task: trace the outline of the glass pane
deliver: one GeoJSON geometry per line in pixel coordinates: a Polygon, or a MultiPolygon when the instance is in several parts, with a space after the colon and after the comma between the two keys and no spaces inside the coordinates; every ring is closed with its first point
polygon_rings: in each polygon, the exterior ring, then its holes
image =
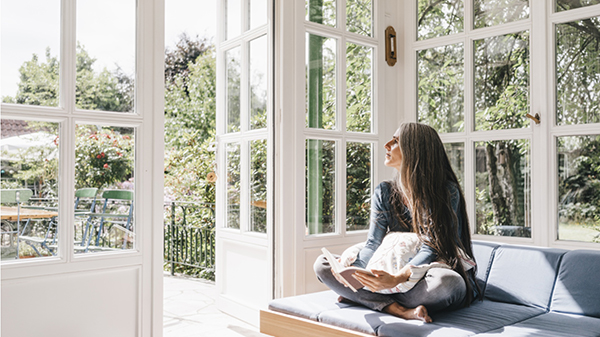
{"type": "Polygon", "coordinates": [[[346,162],[347,166],[346,173],[346,231],[369,229],[370,213],[371,183],[371,178],[372,174],[371,170],[372,144],[366,143],[348,142],[346,152],[346,162]]]}
{"type": "Polygon", "coordinates": [[[336,0],[306,0],[305,4],[306,14],[305,19],[309,21],[330,26],[335,27],[336,25],[336,0]]]}
{"type": "Polygon", "coordinates": [[[372,106],[372,70],[373,48],[359,45],[351,43],[347,43],[346,50],[346,82],[347,86],[346,91],[346,106],[347,130],[358,132],[371,132],[372,106]]]}
{"type": "Polygon", "coordinates": [[[86,0],[77,0],[77,24],[76,107],[80,109],[123,112],[134,112],[134,102],[136,39],[136,0],[108,0],[104,1],[86,0]]]}
{"type": "Polygon", "coordinates": [[[56,255],[58,247],[57,225],[58,221],[58,208],[59,124],[56,123],[1,119],[2,137],[0,141],[1,173],[1,210],[2,218],[0,228],[0,252],[2,261],[56,255]]]}
{"type": "Polygon", "coordinates": [[[327,38],[311,34],[306,34],[306,40],[307,44],[306,48],[307,52],[306,59],[306,77],[307,113],[307,127],[312,128],[336,129],[336,49],[337,41],[331,38],[327,38]]]}
{"type": "Polygon", "coordinates": [[[594,123],[600,123],[600,71],[600,20],[599,16],[588,19],[556,25],[556,121],[557,125],[564,125],[594,123]]]}
{"type": "Polygon", "coordinates": [[[267,84],[268,80],[267,75],[267,53],[268,51],[266,34],[249,42],[249,52],[250,56],[249,65],[249,78],[250,100],[250,129],[258,129],[267,127],[267,84]]]}
{"type": "Polygon", "coordinates": [[[576,1],[570,0],[556,0],[556,10],[557,12],[567,10],[593,5],[600,4],[600,0],[580,0],[576,1]]]}
{"type": "Polygon", "coordinates": [[[24,0],[20,1],[2,1],[1,20],[1,59],[0,63],[1,73],[2,102],[30,105],[39,105],[56,107],[59,103],[59,73],[60,51],[60,30],[61,4],[59,0],[24,0]]]}
{"type": "Polygon", "coordinates": [[[135,235],[136,231],[133,211],[134,199],[135,137],[136,128],[81,124],[76,126],[75,169],[75,189],[74,194],[76,206],[75,215],[75,253],[85,253],[131,249],[135,248],[135,235]]]}
{"type": "Polygon", "coordinates": [[[475,142],[476,168],[476,233],[485,235],[531,237],[531,187],[530,176],[531,172],[530,151],[530,140],[518,139],[520,140],[508,140],[479,142],[475,142]]]}
{"type": "Polygon", "coordinates": [[[462,32],[464,28],[464,0],[418,0],[417,34],[418,40],[422,40],[431,38],[444,36],[457,33],[462,32]]]}
{"type": "Polygon", "coordinates": [[[464,190],[464,143],[460,142],[461,143],[444,143],[445,150],[449,160],[452,168],[457,177],[462,189],[464,190]]]}
{"type": "Polygon", "coordinates": [[[231,39],[241,34],[241,0],[225,0],[226,12],[226,26],[225,39],[231,39]]]}
{"type": "Polygon", "coordinates": [[[250,142],[250,152],[251,156],[250,171],[250,231],[266,233],[267,219],[267,141],[264,139],[250,142]]]}
{"type": "Polygon", "coordinates": [[[307,139],[306,145],[306,234],[335,233],[335,187],[336,167],[335,162],[336,150],[334,141],[329,141],[313,139],[307,139]]]}
{"type": "Polygon", "coordinates": [[[529,0],[474,0],[474,27],[479,28],[488,27],[520,20],[528,18],[529,14],[529,0]]]}
{"type": "Polygon", "coordinates": [[[529,110],[529,32],[523,32],[493,37],[474,41],[474,84],[475,130],[492,130],[526,128],[530,127],[532,121],[525,117],[529,110]]]}
{"type": "Polygon", "coordinates": [[[227,128],[227,132],[240,132],[240,99],[241,87],[240,89],[241,73],[240,47],[237,47],[225,52],[227,85],[226,94],[227,128]]]}
{"type": "Polygon", "coordinates": [[[428,124],[441,133],[464,131],[464,56],[463,43],[451,45],[418,51],[418,121],[428,124]]]}
{"type": "Polygon", "coordinates": [[[267,23],[267,0],[249,0],[250,2],[249,25],[251,29],[258,27],[267,23]]]}
{"type": "Polygon", "coordinates": [[[238,229],[240,228],[240,187],[241,189],[240,172],[241,168],[240,163],[240,143],[228,143],[226,146],[226,167],[227,181],[226,204],[227,216],[226,227],[238,229]]]}
{"type": "Polygon", "coordinates": [[[591,136],[574,136],[557,138],[559,195],[558,200],[558,239],[589,242],[600,242],[600,134],[591,136]]]}
{"type": "Polygon", "coordinates": [[[346,11],[347,29],[348,31],[368,36],[372,36],[373,18],[373,5],[372,0],[347,0],[346,5],[346,11]]]}

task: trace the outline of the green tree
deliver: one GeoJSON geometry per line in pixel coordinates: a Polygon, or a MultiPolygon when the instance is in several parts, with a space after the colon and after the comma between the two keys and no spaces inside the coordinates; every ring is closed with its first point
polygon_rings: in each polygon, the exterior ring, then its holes
{"type": "Polygon", "coordinates": [[[216,98],[216,63],[214,47],[207,38],[199,38],[193,39],[184,34],[173,50],[167,50],[165,57],[166,62],[165,79],[165,191],[168,198],[191,201],[214,202],[214,182],[208,175],[215,170],[215,154],[214,150],[216,98]]]}
{"type": "Polygon", "coordinates": [[[97,74],[93,69],[93,65],[97,60],[91,57],[81,44],[78,43],[77,47],[76,68],[77,75],[76,86],[76,107],[82,109],[107,111],[128,112],[133,110],[133,104],[134,82],[133,78],[125,74],[119,66],[113,73],[105,68],[97,74]]]}
{"type": "MultiPolygon", "coordinates": [[[[90,56],[83,46],[78,43],[76,58],[76,106],[81,109],[125,112],[132,111],[133,105],[134,79],[130,76],[124,73],[119,66],[113,73],[105,69],[97,73],[92,69],[96,59],[90,56]]],[[[33,54],[31,60],[25,62],[19,69],[20,77],[16,97],[4,96],[3,102],[29,105],[58,106],[59,98],[59,62],[57,57],[51,55],[50,48],[46,48],[46,62],[41,62],[36,54],[33,54]]]]}
{"type": "Polygon", "coordinates": [[[37,55],[33,54],[31,60],[24,62],[19,69],[20,74],[17,93],[15,97],[3,96],[3,103],[11,103],[31,105],[58,106],[59,79],[59,63],[56,56],[51,56],[50,48],[46,48],[45,58],[45,62],[39,60],[37,55]]]}

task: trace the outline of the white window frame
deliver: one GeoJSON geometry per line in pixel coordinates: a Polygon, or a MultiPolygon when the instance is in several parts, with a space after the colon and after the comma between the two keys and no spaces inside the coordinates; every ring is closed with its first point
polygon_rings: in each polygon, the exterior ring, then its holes
{"type": "Polygon", "coordinates": [[[324,246],[337,248],[347,247],[366,238],[367,230],[345,232],[346,166],[341,162],[346,150],[345,145],[337,147],[336,170],[336,192],[338,196],[336,203],[336,233],[306,236],[305,207],[305,138],[316,138],[340,142],[353,141],[369,142],[373,145],[372,184],[373,189],[381,180],[392,178],[393,170],[383,166],[384,156],[383,145],[394,133],[402,116],[402,94],[398,95],[402,70],[400,62],[394,67],[388,67],[384,57],[385,43],[383,36],[386,27],[390,25],[396,28],[400,37],[397,44],[401,44],[401,25],[397,15],[401,4],[396,0],[374,0],[373,18],[375,22],[372,39],[353,33],[345,33],[345,23],[339,19],[340,12],[345,15],[345,7],[338,5],[338,28],[327,27],[305,21],[305,0],[292,1],[280,0],[276,2],[276,39],[275,58],[276,62],[275,84],[275,177],[276,185],[275,198],[277,205],[275,212],[275,298],[314,291],[318,285],[312,268],[317,252],[324,246]],[[336,80],[339,91],[337,95],[338,131],[306,129],[305,63],[306,31],[315,32],[322,36],[338,36],[338,72],[336,80]],[[345,120],[345,73],[339,70],[345,63],[345,39],[367,46],[373,46],[373,97],[372,133],[341,132],[338,124],[345,120]]]}
{"type": "Polygon", "coordinates": [[[464,75],[464,102],[465,130],[462,132],[439,134],[445,143],[460,142],[465,144],[464,165],[465,195],[473,239],[506,243],[521,244],[570,249],[577,248],[600,249],[600,245],[596,243],[563,241],[557,240],[557,205],[555,201],[558,197],[556,137],[564,135],[578,135],[599,134],[599,124],[559,126],[555,125],[554,80],[554,24],[582,19],[600,15],[600,5],[586,7],[558,13],[554,13],[554,2],[530,0],[530,13],[527,19],[501,25],[473,30],[473,0],[464,0],[464,32],[441,37],[418,41],[416,24],[417,0],[407,0],[401,10],[404,21],[404,66],[406,75],[404,81],[404,94],[407,110],[406,121],[417,121],[417,51],[457,43],[463,43],[465,68],[464,75]],[[529,91],[530,115],[540,114],[542,122],[537,125],[532,122],[530,128],[492,131],[474,131],[473,90],[473,41],[492,36],[497,36],[525,30],[530,32],[530,87],[529,91]],[[530,139],[531,181],[531,220],[532,238],[523,238],[483,235],[475,234],[475,218],[474,143],[483,140],[501,140],[504,139],[530,139]]]}
{"type": "Polygon", "coordinates": [[[150,300],[162,298],[163,225],[164,105],[164,0],[136,0],[136,34],[135,108],[133,113],[123,113],[82,110],[75,108],[76,16],[76,0],[63,0],[61,4],[60,57],[60,101],[58,107],[50,107],[8,104],[1,104],[3,119],[25,119],[60,123],[59,172],[58,190],[59,204],[59,247],[57,256],[23,260],[2,261],[2,281],[102,270],[125,268],[137,268],[140,274],[139,284],[140,290],[138,302],[145,304],[145,308],[138,313],[138,335],[144,335],[151,331],[162,331],[162,302],[150,300]],[[132,127],[136,127],[135,148],[135,213],[136,237],[134,249],[110,253],[74,254],[73,242],[74,224],[73,194],[75,182],[75,126],[79,123],[132,127]]]}

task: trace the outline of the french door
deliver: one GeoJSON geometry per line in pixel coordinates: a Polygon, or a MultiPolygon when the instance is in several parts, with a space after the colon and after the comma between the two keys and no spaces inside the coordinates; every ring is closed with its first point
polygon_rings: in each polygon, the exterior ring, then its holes
{"type": "Polygon", "coordinates": [[[216,281],[219,294],[217,305],[220,310],[258,326],[258,310],[266,307],[273,294],[273,252],[272,248],[273,206],[273,93],[273,2],[266,0],[259,1],[241,0],[220,0],[219,5],[219,19],[217,58],[217,116],[218,166],[217,193],[216,281]]]}
{"type": "MultiPolygon", "coordinates": [[[[36,191],[37,207],[56,214],[52,222],[36,222],[35,229],[25,233],[31,245],[25,243],[24,235],[18,239],[15,252],[2,233],[2,336],[162,336],[162,265],[163,263],[163,45],[164,2],[162,0],[90,1],[90,0],[2,1],[2,125],[11,125],[26,135],[27,142],[13,144],[28,149],[29,155],[19,159],[14,153],[2,156],[2,189],[30,188],[36,191]],[[97,205],[109,196],[121,195],[128,213],[127,221],[109,224],[106,215],[88,203],[86,216],[74,210],[74,201],[84,196],[97,205]],[[35,251],[31,247],[42,240],[35,251]]],[[[116,213],[114,209],[105,208],[106,213],[116,213]]]]}

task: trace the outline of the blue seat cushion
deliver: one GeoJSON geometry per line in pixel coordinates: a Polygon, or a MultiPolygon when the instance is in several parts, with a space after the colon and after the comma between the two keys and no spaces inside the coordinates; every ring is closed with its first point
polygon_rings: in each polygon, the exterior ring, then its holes
{"type": "Polygon", "coordinates": [[[540,337],[544,336],[553,337],[596,337],[600,336],[600,319],[585,316],[554,313],[547,313],[510,326],[503,327],[477,336],[499,336],[522,337],[540,337]]]}
{"type": "Polygon", "coordinates": [[[499,302],[485,300],[475,302],[469,307],[454,311],[443,311],[431,314],[433,322],[428,324],[424,324],[416,321],[409,321],[397,318],[391,318],[387,324],[379,326],[378,336],[427,336],[432,337],[436,336],[445,337],[471,336],[471,335],[484,332],[521,321],[544,313],[544,311],[538,308],[524,306],[499,302]]]}
{"type": "Polygon", "coordinates": [[[574,250],[566,253],[562,260],[558,275],[551,306],[551,311],[576,314],[582,314],[593,317],[600,318],[600,251],[584,250],[574,250]]]}
{"type": "Polygon", "coordinates": [[[340,327],[375,335],[379,327],[386,322],[386,319],[393,318],[393,316],[369,309],[362,306],[352,306],[335,310],[324,311],[319,314],[318,321],[327,324],[334,325],[340,327]]]}
{"type": "Polygon", "coordinates": [[[273,300],[269,304],[269,309],[275,311],[310,319],[313,320],[317,320],[319,314],[324,311],[338,309],[348,307],[353,305],[337,302],[338,295],[334,292],[330,290],[325,291],[301,295],[278,299],[273,300]]]}
{"type": "Polygon", "coordinates": [[[489,274],[485,292],[485,297],[495,301],[538,307],[547,310],[550,304],[550,300],[556,278],[559,262],[567,250],[509,245],[502,245],[495,251],[489,274]]]}

